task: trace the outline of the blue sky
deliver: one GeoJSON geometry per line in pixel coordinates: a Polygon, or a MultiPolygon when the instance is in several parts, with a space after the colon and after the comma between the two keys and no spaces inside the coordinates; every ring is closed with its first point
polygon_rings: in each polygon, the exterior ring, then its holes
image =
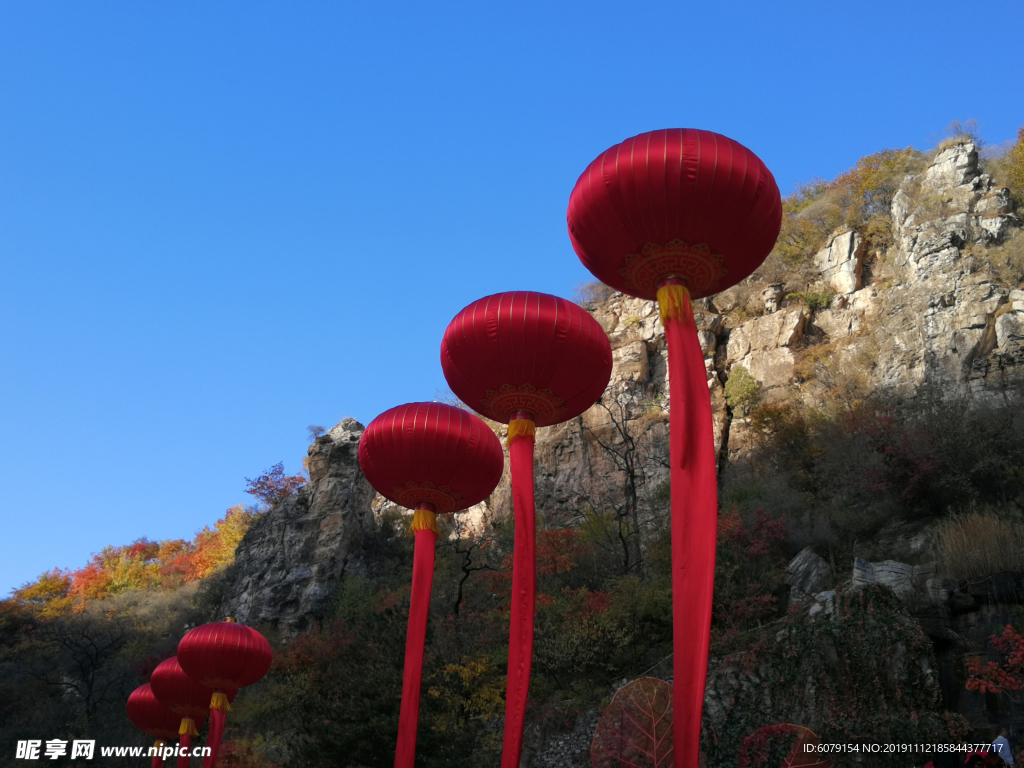
{"type": "Polygon", "coordinates": [[[1014,137],[1024,118],[1018,46],[1024,15],[1019,2],[991,2],[976,14],[959,3],[573,3],[138,3],[0,3],[0,463],[6,478],[0,513],[6,534],[0,566],[0,594],[55,566],[78,567],[105,544],[190,536],[245,497],[244,482],[279,461],[298,472],[307,445],[306,424],[332,425],[348,414],[364,422],[397,403],[433,398],[444,385],[437,352],[444,328],[457,311],[480,295],[529,288],[567,296],[588,275],[574,256],[565,231],[565,206],[577,176],[604,148],[644,130],[685,125],[722,132],[754,149],[772,169],[784,193],[811,177],[832,177],[880,148],[933,145],[951,119],[977,119],[983,137],[996,144],[1014,137]]]}

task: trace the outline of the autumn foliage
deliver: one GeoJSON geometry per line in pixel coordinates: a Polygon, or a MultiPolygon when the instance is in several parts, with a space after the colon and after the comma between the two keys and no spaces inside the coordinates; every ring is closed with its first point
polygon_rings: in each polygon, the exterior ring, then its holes
{"type": "Polygon", "coordinates": [[[13,591],[11,597],[13,603],[36,613],[42,618],[55,618],[68,612],[82,610],[88,601],[96,600],[132,590],[172,588],[203,579],[233,562],[236,548],[258,513],[240,505],[230,508],[213,528],[203,527],[191,542],[181,539],[156,542],[143,538],[129,545],[117,547],[109,546],[93,556],[90,562],[77,570],[54,569],[43,574],[35,581],[13,591]]]}
{"type": "Polygon", "coordinates": [[[278,462],[265,472],[254,479],[246,478],[246,492],[255,497],[267,507],[272,507],[295,492],[298,488],[307,482],[307,478],[300,474],[289,476],[285,475],[282,461],[278,462]]]}
{"type": "Polygon", "coordinates": [[[716,583],[714,613],[716,624],[729,632],[757,625],[775,614],[778,608],[777,588],[786,562],[781,546],[785,533],[785,522],[783,518],[773,518],[762,509],[757,509],[751,522],[746,522],[737,510],[720,514],[718,525],[718,542],[716,556],[716,583]]]}
{"type": "Polygon", "coordinates": [[[967,661],[967,669],[969,676],[966,685],[968,690],[984,693],[1005,694],[1013,698],[1024,686],[1024,636],[1011,625],[1007,625],[1001,635],[992,635],[989,639],[992,648],[1002,657],[1002,661],[988,661],[983,664],[980,656],[969,657],[967,661]]]}

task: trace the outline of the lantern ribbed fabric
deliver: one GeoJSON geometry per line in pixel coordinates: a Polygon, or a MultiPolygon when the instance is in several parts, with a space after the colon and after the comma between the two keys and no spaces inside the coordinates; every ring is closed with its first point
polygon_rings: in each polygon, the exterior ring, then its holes
{"type": "Polygon", "coordinates": [[[731,139],[704,130],[674,129],[641,134],[611,148],[594,160],[580,177],[570,197],[567,217],[570,239],[581,261],[601,282],[631,295],[658,301],[668,349],[671,432],[670,436],[674,658],[673,720],[675,768],[691,768],[698,763],[701,713],[704,696],[712,603],[717,522],[717,486],[711,410],[705,366],[690,301],[720,291],[746,278],[760,265],[774,246],[781,224],[781,197],[772,174],[752,152],[731,139]]]}
{"type": "Polygon", "coordinates": [[[412,403],[393,408],[381,414],[368,425],[360,439],[359,456],[360,465],[368,481],[380,494],[401,505],[415,510],[413,524],[415,543],[411,596],[404,664],[403,687],[395,762],[396,768],[410,768],[414,765],[425,638],[434,565],[435,546],[438,533],[434,512],[451,512],[478,504],[490,495],[501,478],[504,462],[501,445],[491,429],[478,418],[463,410],[439,403],[412,403]]]}
{"type": "Polygon", "coordinates": [[[659,280],[675,275],[681,278],[691,297],[697,299],[723,290],[751,275],[773,248],[781,225],[782,203],[774,177],[758,157],[735,141],[712,132],[692,129],[671,129],[641,134],[606,150],[585,169],[571,193],[567,216],[570,239],[581,261],[599,280],[621,292],[654,301],[659,280]]]}
{"type": "Polygon", "coordinates": [[[560,298],[536,292],[517,291],[497,294],[477,300],[458,313],[446,329],[441,346],[441,364],[450,388],[462,401],[490,419],[509,424],[508,440],[515,526],[509,658],[502,768],[519,767],[532,659],[536,578],[533,460],[536,427],[559,423],[580,415],[601,397],[609,381],[612,365],[611,349],[606,335],[598,323],[579,306],[560,298]]]}
{"type": "Polygon", "coordinates": [[[489,419],[508,424],[519,411],[529,412],[535,425],[539,427],[560,423],[579,415],[594,404],[604,391],[610,376],[612,363],[609,342],[601,326],[579,306],[558,297],[535,292],[518,291],[497,294],[477,300],[459,312],[446,329],[441,345],[441,361],[444,374],[453,392],[469,406],[489,419]]]}
{"type": "Polygon", "coordinates": [[[215,690],[210,702],[210,727],[207,743],[212,753],[204,759],[204,768],[213,768],[216,764],[227,712],[230,708],[228,692],[258,682],[269,670],[272,660],[272,653],[269,643],[258,631],[232,621],[208,623],[191,630],[178,643],[177,661],[185,673],[201,684],[215,690]]]}
{"type": "MultiPolygon", "coordinates": [[[[190,749],[192,737],[198,735],[197,729],[204,724],[210,712],[210,704],[214,690],[199,683],[185,673],[178,662],[177,656],[173,656],[160,663],[152,673],[150,684],[159,701],[182,719],[179,729],[179,746],[190,749]]],[[[188,768],[188,753],[178,757],[178,768],[188,768]]],[[[228,689],[226,693],[229,701],[233,701],[238,689],[228,689]]]]}
{"type": "Polygon", "coordinates": [[[435,513],[446,513],[467,508],[486,499],[500,480],[503,464],[501,445],[491,429],[472,413],[441,403],[411,403],[392,408],[376,417],[363,432],[359,447],[359,460],[363,473],[374,489],[390,500],[412,510],[424,502],[433,503],[435,513]]]}
{"type": "MultiPolygon", "coordinates": [[[[178,727],[182,718],[161,703],[152,691],[151,687],[148,683],[134,690],[127,701],[127,714],[132,723],[146,734],[158,740],[158,744],[178,738],[178,727]]],[[[154,756],[151,765],[155,768],[163,763],[163,757],[159,754],[154,756]]]]}

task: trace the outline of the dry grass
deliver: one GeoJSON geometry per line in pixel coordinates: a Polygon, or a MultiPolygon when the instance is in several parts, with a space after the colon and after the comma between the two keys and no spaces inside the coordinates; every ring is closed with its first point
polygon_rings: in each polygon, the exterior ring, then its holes
{"type": "Polygon", "coordinates": [[[936,551],[945,566],[947,576],[959,580],[973,580],[982,579],[999,573],[1024,571],[1024,533],[1021,526],[990,513],[973,512],[954,516],[936,532],[936,551]]]}
{"type": "Polygon", "coordinates": [[[588,282],[582,282],[577,285],[572,296],[571,300],[575,303],[581,306],[591,305],[605,301],[615,293],[614,289],[597,280],[593,280],[588,282]]]}

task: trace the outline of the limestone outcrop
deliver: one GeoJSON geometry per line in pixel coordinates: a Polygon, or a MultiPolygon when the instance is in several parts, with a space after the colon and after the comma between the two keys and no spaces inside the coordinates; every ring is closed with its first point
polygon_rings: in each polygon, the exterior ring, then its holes
{"type": "MultiPolygon", "coordinates": [[[[735,366],[743,366],[759,384],[765,401],[793,400],[811,406],[826,405],[845,376],[864,389],[906,394],[928,384],[980,400],[999,397],[1024,373],[1024,289],[1003,284],[983,268],[977,251],[1019,236],[1019,220],[1008,193],[980,170],[976,146],[966,140],[940,151],[920,176],[905,178],[891,205],[893,244],[886,252],[868,250],[864,234],[851,229],[835,232],[813,260],[819,278],[798,292],[783,283],[750,281],[749,287],[694,303],[695,316],[714,413],[714,439],[720,462],[740,459],[753,446],[749,423],[727,407],[723,388],[735,366]]],[[[611,381],[600,403],[569,422],[538,430],[535,465],[537,510],[541,513],[578,512],[589,505],[608,509],[624,503],[624,488],[631,482],[641,503],[651,510],[663,505],[668,477],[669,381],[664,333],[655,303],[614,293],[586,306],[609,336],[615,361],[611,381]],[[626,468],[620,457],[626,449],[637,459],[626,468]]],[[[358,541],[392,505],[374,494],[359,472],[356,451],[361,426],[349,418],[309,447],[311,482],[256,523],[240,546],[223,607],[249,622],[271,621],[299,628],[321,611],[344,573],[363,567],[358,541]]],[[[462,531],[474,531],[512,515],[511,488],[507,473],[490,499],[457,517],[462,531]]],[[[809,553],[805,577],[791,575],[794,592],[814,593],[816,563],[809,553]]],[[[495,424],[496,433],[504,440],[504,427],[495,424]]]]}
{"type": "Polygon", "coordinates": [[[346,418],[316,441],[308,450],[310,481],[254,523],[237,549],[235,565],[229,571],[222,612],[248,624],[276,623],[285,631],[302,631],[310,621],[322,615],[344,573],[364,569],[359,539],[373,526],[371,503],[375,494],[359,469],[357,451],[363,425],[351,418],[346,418]]]}

